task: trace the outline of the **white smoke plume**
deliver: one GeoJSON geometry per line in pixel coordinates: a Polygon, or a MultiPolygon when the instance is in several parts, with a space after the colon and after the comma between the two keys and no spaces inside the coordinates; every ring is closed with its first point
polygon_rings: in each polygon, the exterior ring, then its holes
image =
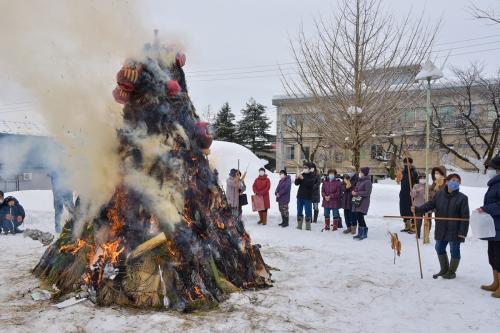
{"type": "MultiPolygon", "coordinates": [[[[2,1],[0,9],[0,70],[4,76],[28,89],[45,120],[48,131],[62,146],[66,153],[64,163],[69,173],[69,183],[80,195],[83,203],[90,206],[89,214],[94,214],[111,196],[119,180],[120,161],[116,153],[117,142],[115,129],[121,126],[121,108],[112,98],[111,92],[114,87],[116,74],[125,58],[138,55],[144,42],[152,39],[152,31],[146,31],[142,26],[138,8],[134,7],[134,2],[122,1],[70,1],[38,0],[34,1],[2,1]]],[[[61,159],[62,154],[53,157],[61,159]]]]}

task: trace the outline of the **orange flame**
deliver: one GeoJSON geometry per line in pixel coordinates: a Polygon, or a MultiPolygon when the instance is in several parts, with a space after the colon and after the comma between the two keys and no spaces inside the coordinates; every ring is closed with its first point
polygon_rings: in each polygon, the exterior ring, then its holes
{"type": "Polygon", "coordinates": [[[187,224],[190,228],[193,222],[191,218],[189,216],[189,209],[186,205],[184,208],[183,218],[186,224],[187,224]]]}
{"type": "Polygon", "coordinates": [[[117,236],[120,230],[121,230],[125,223],[124,217],[122,215],[125,211],[127,204],[127,197],[125,191],[122,189],[118,189],[114,195],[114,202],[113,206],[107,211],[107,215],[108,219],[112,222],[111,227],[112,235],[117,236]]]}
{"type": "Polygon", "coordinates": [[[76,255],[76,253],[85,246],[88,244],[83,240],[79,239],[78,239],[76,243],[70,244],[65,245],[60,247],[60,252],[68,252],[72,254],[72,255],[76,255]]]}
{"type": "Polygon", "coordinates": [[[105,261],[109,260],[111,264],[116,264],[120,255],[124,250],[124,249],[123,245],[122,247],[119,240],[115,240],[117,241],[107,243],[102,245],[103,253],[103,261],[105,261]]]}
{"type": "Polygon", "coordinates": [[[197,296],[194,298],[202,299],[206,298],[205,297],[201,291],[201,289],[199,287],[195,286],[194,289],[194,294],[197,296]]]}

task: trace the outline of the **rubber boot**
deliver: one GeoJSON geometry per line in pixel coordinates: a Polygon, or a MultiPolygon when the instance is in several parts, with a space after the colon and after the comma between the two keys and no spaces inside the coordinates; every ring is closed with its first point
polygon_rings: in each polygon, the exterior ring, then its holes
{"type": "Polygon", "coordinates": [[[409,232],[411,229],[411,222],[407,220],[404,220],[405,227],[403,227],[405,228],[399,231],[401,232],[409,232]]]}
{"type": "Polygon", "coordinates": [[[284,219],[283,217],[284,221],[282,225],[280,226],[284,227],[288,227],[289,225],[289,217],[284,217],[284,219]]]}
{"type": "Polygon", "coordinates": [[[285,224],[285,217],[282,215],[281,214],[282,220],[283,221],[279,224],[277,225],[282,226],[285,224]]]}
{"type": "Polygon", "coordinates": [[[488,291],[495,292],[500,286],[499,279],[499,275],[497,271],[495,270],[493,270],[493,278],[494,280],[492,284],[488,285],[483,285],[482,284],[481,289],[488,291]]]}
{"type": "Polygon", "coordinates": [[[330,218],[325,217],[325,221],[324,230],[330,230],[330,218]]]}
{"type": "Polygon", "coordinates": [[[256,223],[261,224],[263,223],[262,219],[263,221],[262,212],[263,211],[258,211],[259,217],[259,221],[256,223]]]}
{"type": "Polygon", "coordinates": [[[262,211],[262,225],[267,225],[267,211],[262,211]]]}
{"type": "Polygon", "coordinates": [[[338,219],[336,218],[334,218],[332,222],[333,222],[332,225],[332,231],[334,231],[338,230],[338,219]]]}
{"type": "Polygon", "coordinates": [[[451,257],[449,268],[447,272],[442,276],[445,279],[452,279],[456,278],[456,272],[458,268],[460,261],[460,259],[452,258],[451,257]]]}
{"type": "Polygon", "coordinates": [[[364,230],[363,229],[365,228],[361,227],[358,227],[358,231],[357,235],[352,238],[358,240],[364,239],[362,238],[364,230]]]}
{"type": "Polygon", "coordinates": [[[448,255],[446,254],[442,255],[438,255],[438,257],[440,265],[440,271],[436,274],[433,275],[433,278],[436,279],[441,276],[448,272],[449,266],[448,255]]]}
{"type": "Polygon", "coordinates": [[[351,235],[356,235],[356,231],[357,227],[356,225],[352,226],[351,227],[351,235]]]}
{"type": "Polygon", "coordinates": [[[410,224],[410,230],[406,232],[408,232],[410,234],[415,234],[416,232],[416,228],[415,221],[411,221],[409,222],[410,224]]]}
{"type": "Polygon", "coordinates": [[[303,220],[304,219],[303,216],[297,216],[297,229],[302,230],[303,220]]]}
{"type": "Polygon", "coordinates": [[[319,212],[319,210],[317,209],[314,210],[313,223],[317,223],[319,212]]]}
{"type": "Polygon", "coordinates": [[[362,235],[363,236],[359,239],[362,240],[367,238],[368,231],[368,228],[367,227],[363,227],[362,230],[363,230],[362,235]]]}
{"type": "MultiPolygon", "coordinates": [[[[493,294],[492,292],[492,297],[499,298],[500,298],[500,285],[498,289],[497,287],[497,289],[493,294]]],[[[497,281],[499,281],[500,279],[500,273],[497,272],[497,281]]]]}
{"type": "Polygon", "coordinates": [[[305,221],[306,227],[305,225],[305,230],[309,230],[310,232],[311,228],[311,220],[310,218],[306,218],[305,221]]]}
{"type": "Polygon", "coordinates": [[[338,227],[339,229],[343,228],[342,219],[339,215],[337,218],[338,222],[338,227]]]}
{"type": "Polygon", "coordinates": [[[351,233],[352,226],[351,228],[350,226],[346,228],[347,229],[343,231],[343,234],[347,234],[351,233]]]}

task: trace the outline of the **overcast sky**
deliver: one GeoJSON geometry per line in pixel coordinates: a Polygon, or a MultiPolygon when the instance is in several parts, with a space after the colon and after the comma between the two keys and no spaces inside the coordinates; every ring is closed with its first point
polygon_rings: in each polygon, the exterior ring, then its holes
{"type": "MultiPolygon", "coordinates": [[[[296,35],[301,23],[310,30],[313,17],[335,11],[337,1],[321,0],[231,0],[169,1],[149,1],[142,9],[146,24],[152,31],[155,27],[174,35],[186,45],[187,61],[185,69],[188,76],[188,86],[194,103],[201,114],[209,105],[214,113],[227,100],[237,115],[250,97],[269,107],[269,116],[274,120],[274,109],[271,104],[272,96],[282,93],[277,64],[292,62],[288,38],[296,35]]],[[[446,65],[464,66],[473,61],[483,62],[490,72],[500,66],[500,26],[472,19],[467,9],[472,0],[385,0],[386,8],[396,14],[404,15],[411,9],[418,13],[424,9],[431,20],[443,19],[435,50],[453,49],[446,65]]],[[[29,102],[29,98],[19,88],[3,83],[0,92],[0,119],[11,120],[39,121],[32,105],[18,103],[29,102]],[[9,110],[9,105],[16,105],[16,112],[3,112],[9,110]]],[[[500,0],[475,0],[476,5],[487,7],[493,6],[500,10],[500,0]]],[[[437,63],[441,64],[448,51],[438,53],[437,63]]]]}

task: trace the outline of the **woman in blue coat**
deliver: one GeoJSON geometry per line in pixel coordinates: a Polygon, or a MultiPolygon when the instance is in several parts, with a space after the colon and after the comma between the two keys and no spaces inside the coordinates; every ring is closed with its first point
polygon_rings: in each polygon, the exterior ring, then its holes
{"type": "Polygon", "coordinates": [[[492,296],[500,299],[500,219],[500,156],[497,156],[490,161],[487,173],[491,178],[488,184],[488,190],[484,198],[484,205],[476,210],[479,211],[477,212],[490,214],[494,220],[496,232],[496,236],[491,238],[486,239],[488,242],[488,254],[489,262],[493,270],[493,276],[494,282],[489,285],[485,285],[481,286],[482,289],[493,292],[492,296]]]}

